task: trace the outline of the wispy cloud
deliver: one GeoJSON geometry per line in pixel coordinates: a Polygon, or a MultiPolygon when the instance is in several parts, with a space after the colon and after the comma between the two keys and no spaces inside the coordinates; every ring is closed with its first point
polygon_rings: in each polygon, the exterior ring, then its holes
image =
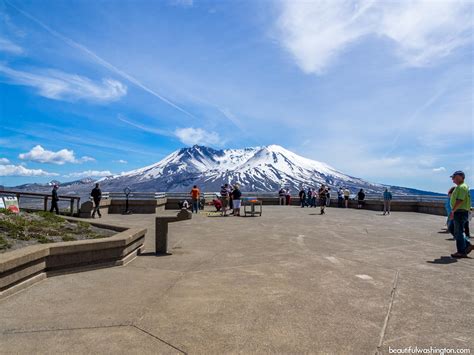
{"type": "Polygon", "coordinates": [[[187,127],[189,128],[179,128],[175,130],[175,135],[183,144],[190,145],[200,144],[205,145],[218,145],[222,143],[219,135],[215,132],[208,132],[200,128],[187,127]]]}
{"type": "Polygon", "coordinates": [[[0,65],[0,73],[8,79],[8,81],[14,84],[32,87],[37,89],[39,95],[55,100],[74,101],[83,100],[99,102],[108,102],[118,100],[127,93],[127,87],[120,82],[112,79],[104,79],[99,83],[82,76],[67,73],[57,70],[43,70],[31,72],[15,70],[4,65],[0,65]]]}
{"type": "Polygon", "coordinates": [[[446,168],[444,167],[440,167],[436,168],[433,168],[432,171],[435,172],[445,172],[446,170],[446,168]]]}
{"type": "Polygon", "coordinates": [[[117,117],[120,121],[125,123],[133,127],[146,132],[165,136],[173,136],[173,133],[169,131],[153,127],[146,126],[132,121],[125,116],[121,114],[120,113],[117,117]]]}
{"type": "Polygon", "coordinates": [[[455,49],[471,41],[472,21],[472,4],[468,1],[457,0],[451,1],[432,1],[428,0],[408,1],[366,1],[362,0],[348,1],[321,0],[317,1],[302,1],[284,0],[278,3],[280,7],[280,16],[277,23],[277,36],[283,47],[291,53],[302,70],[307,73],[321,74],[352,44],[369,35],[390,39],[396,54],[400,57],[404,64],[417,67],[431,64],[437,60],[448,55],[455,49]]]}
{"type": "Polygon", "coordinates": [[[0,164],[0,176],[21,176],[26,177],[49,176],[57,176],[60,174],[50,172],[40,169],[30,169],[22,165],[18,165],[6,164],[7,165],[0,164]]]}
{"type": "Polygon", "coordinates": [[[63,149],[56,152],[51,151],[44,149],[41,145],[37,145],[28,152],[19,154],[19,158],[23,160],[27,160],[36,162],[41,163],[49,163],[53,164],[62,165],[66,163],[82,163],[96,160],[92,157],[84,156],[78,159],[76,158],[73,150],[63,149]]]}
{"type": "Polygon", "coordinates": [[[8,39],[1,37],[0,38],[0,52],[4,52],[16,55],[20,55],[24,53],[24,49],[20,46],[14,43],[8,39]]]}
{"type": "Polygon", "coordinates": [[[0,164],[8,164],[10,163],[9,159],[5,158],[0,158],[0,164]]]}
{"type": "Polygon", "coordinates": [[[116,163],[124,164],[128,164],[128,161],[121,159],[113,161],[116,163]]]}
{"type": "Polygon", "coordinates": [[[179,111],[191,117],[196,118],[193,114],[186,110],[147,86],[131,75],[121,70],[85,46],[58,32],[47,25],[32,15],[8,1],[4,2],[41,27],[55,37],[61,40],[71,47],[77,49],[91,58],[98,64],[106,68],[126,80],[127,80],[143,90],[159,99],[179,111]]]}
{"type": "Polygon", "coordinates": [[[92,170],[87,170],[85,171],[79,172],[75,172],[65,175],[64,176],[64,177],[69,178],[74,178],[93,177],[104,177],[113,175],[113,173],[107,170],[102,171],[92,170]]]}

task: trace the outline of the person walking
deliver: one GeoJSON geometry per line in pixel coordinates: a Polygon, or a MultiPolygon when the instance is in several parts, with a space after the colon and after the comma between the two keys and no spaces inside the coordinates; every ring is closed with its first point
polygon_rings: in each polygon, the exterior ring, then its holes
{"type": "Polygon", "coordinates": [[[337,193],[338,199],[338,207],[341,208],[343,207],[344,195],[344,191],[342,187],[340,187],[337,193]]]}
{"type": "Polygon", "coordinates": [[[305,188],[301,188],[300,193],[299,191],[299,196],[301,208],[304,208],[306,203],[306,193],[304,189],[305,188]]]}
{"type": "Polygon", "coordinates": [[[360,189],[357,195],[358,201],[358,209],[362,209],[364,204],[365,197],[365,193],[363,189],[360,189]]]}
{"type": "Polygon", "coordinates": [[[94,203],[94,207],[92,215],[92,218],[95,218],[95,214],[97,213],[99,217],[100,218],[101,218],[100,205],[100,203],[102,195],[101,190],[99,186],[99,183],[96,183],[90,194],[91,197],[94,203]]]}
{"type": "Polygon", "coordinates": [[[383,215],[390,214],[391,208],[391,202],[393,197],[391,192],[387,189],[389,188],[385,188],[383,195],[383,200],[384,208],[383,215]]]}
{"type": "Polygon", "coordinates": [[[343,192],[345,205],[345,208],[348,208],[349,205],[350,191],[349,189],[345,188],[343,192]]]}
{"type": "Polygon", "coordinates": [[[221,186],[220,197],[220,198],[222,206],[221,212],[222,210],[222,216],[227,216],[227,211],[229,200],[229,192],[228,185],[226,182],[226,184],[221,186]]]}
{"type": "Polygon", "coordinates": [[[59,214],[58,200],[59,202],[58,192],[57,192],[59,187],[56,183],[55,185],[54,183],[51,195],[51,199],[52,199],[50,211],[52,214],[53,210],[56,212],[56,214],[59,214]]]}
{"type": "Polygon", "coordinates": [[[321,215],[325,214],[326,201],[327,197],[327,191],[325,186],[323,185],[321,185],[320,189],[318,190],[320,209],[320,213],[321,215]]]}
{"type": "Polygon", "coordinates": [[[194,185],[190,192],[192,201],[192,213],[196,213],[196,215],[199,211],[200,192],[199,187],[198,189],[197,185],[194,185]]]}
{"type": "Polygon", "coordinates": [[[471,198],[469,188],[465,181],[465,174],[461,171],[455,171],[451,177],[456,187],[452,193],[450,202],[451,208],[449,219],[453,221],[453,235],[456,241],[457,252],[450,255],[454,258],[465,258],[473,249],[473,247],[464,233],[466,222],[468,222],[469,216],[469,212],[471,208],[471,198]]]}
{"type": "Polygon", "coordinates": [[[279,198],[279,205],[285,205],[286,199],[286,192],[284,188],[283,187],[279,190],[278,194],[279,198]]]}
{"type": "Polygon", "coordinates": [[[242,193],[241,193],[239,184],[235,184],[234,188],[232,192],[233,208],[234,216],[240,216],[241,200],[242,193]]]}

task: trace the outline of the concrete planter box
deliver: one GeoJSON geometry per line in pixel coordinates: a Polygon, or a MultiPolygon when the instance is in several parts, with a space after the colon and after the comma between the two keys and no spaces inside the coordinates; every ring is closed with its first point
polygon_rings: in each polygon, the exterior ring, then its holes
{"type": "Polygon", "coordinates": [[[119,230],[119,233],[113,236],[101,239],[54,243],[30,246],[0,255],[0,298],[4,297],[47,277],[70,272],[75,272],[98,268],[124,265],[138,255],[143,247],[145,239],[146,229],[136,228],[128,229],[96,223],[92,225],[104,228],[119,230]]]}

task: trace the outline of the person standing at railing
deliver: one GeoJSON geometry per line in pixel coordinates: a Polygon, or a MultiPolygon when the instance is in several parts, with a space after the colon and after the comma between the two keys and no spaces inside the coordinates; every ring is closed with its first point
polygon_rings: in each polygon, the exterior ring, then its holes
{"type": "Polygon", "coordinates": [[[340,187],[337,193],[338,197],[338,207],[341,208],[343,207],[344,195],[344,189],[341,187],[340,187]]]}
{"type": "Polygon", "coordinates": [[[299,191],[299,196],[301,208],[304,208],[306,203],[306,193],[304,189],[305,188],[301,188],[300,193],[299,191]]]}
{"type": "Polygon", "coordinates": [[[320,213],[321,215],[325,214],[325,210],[327,198],[327,190],[325,186],[326,185],[321,185],[320,189],[318,190],[320,209],[320,213]]]}
{"type": "Polygon", "coordinates": [[[390,214],[391,206],[391,202],[393,197],[391,192],[387,189],[389,188],[385,188],[383,195],[384,208],[383,215],[390,214]]]}
{"type": "Polygon", "coordinates": [[[233,215],[236,216],[240,216],[241,200],[242,193],[241,193],[239,184],[235,184],[234,188],[231,195],[232,195],[233,205],[233,215]]]}
{"type": "Polygon", "coordinates": [[[358,203],[358,209],[362,209],[364,204],[365,197],[365,193],[363,189],[360,189],[360,190],[357,195],[358,203]]]}
{"type": "Polygon", "coordinates": [[[286,205],[289,205],[287,206],[291,205],[291,193],[290,188],[287,188],[286,191],[286,205]]]}
{"type": "Polygon", "coordinates": [[[96,183],[94,188],[92,190],[90,195],[94,203],[94,207],[92,215],[92,218],[95,218],[95,214],[97,213],[100,219],[101,217],[100,206],[100,202],[102,198],[102,193],[98,183],[96,183]]]}
{"type": "Polygon", "coordinates": [[[284,188],[282,187],[279,191],[278,193],[279,197],[279,205],[285,205],[286,199],[286,192],[284,188]]]}
{"type": "Polygon", "coordinates": [[[221,202],[222,206],[222,214],[223,216],[227,216],[227,210],[229,203],[229,187],[227,183],[226,184],[221,186],[220,197],[221,202]]]}
{"type": "Polygon", "coordinates": [[[454,258],[465,258],[474,248],[470,243],[467,236],[464,235],[466,225],[469,220],[469,214],[471,207],[471,198],[468,185],[464,182],[465,178],[464,172],[460,171],[455,171],[451,177],[456,186],[451,196],[450,203],[452,209],[448,218],[453,221],[453,235],[456,241],[457,252],[450,255],[454,258]]]}
{"type": "Polygon", "coordinates": [[[199,211],[199,205],[200,191],[196,184],[194,185],[190,193],[191,194],[192,202],[192,213],[196,213],[196,215],[199,211]]]}
{"type": "Polygon", "coordinates": [[[345,205],[345,208],[348,208],[349,206],[350,190],[346,188],[345,188],[343,192],[345,205]]]}
{"type": "Polygon", "coordinates": [[[59,214],[59,210],[58,203],[59,200],[58,193],[59,186],[56,184],[54,184],[53,187],[51,199],[52,199],[50,211],[52,214],[53,210],[57,213],[55,214],[59,214]]]}

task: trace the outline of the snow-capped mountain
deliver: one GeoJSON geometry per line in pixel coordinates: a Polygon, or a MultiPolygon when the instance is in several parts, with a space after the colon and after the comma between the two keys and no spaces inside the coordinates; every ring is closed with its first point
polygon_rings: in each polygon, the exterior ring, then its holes
{"type": "MultiPolygon", "coordinates": [[[[277,192],[283,185],[295,194],[301,188],[318,187],[322,184],[328,185],[334,189],[343,186],[348,188],[355,194],[361,187],[368,193],[381,193],[386,185],[372,183],[343,173],[325,163],[305,158],[277,145],[239,149],[230,149],[218,150],[207,147],[195,145],[189,148],[183,148],[172,153],[157,163],[117,175],[105,177],[99,180],[103,191],[122,191],[127,186],[133,191],[188,192],[194,184],[198,185],[202,191],[212,192],[219,191],[222,184],[227,183],[239,183],[243,191],[260,191],[277,192]]],[[[95,180],[88,178],[66,183],[60,183],[60,194],[71,194],[83,196],[88,196],[94,184],[95,180]]],[[[50,192],[52,183],[46,184],[29,184],[15,187],[14,190],[45,192],[50,192]]],[[[432,194],[428,192],[407,188],[391,186],[391,190],[396,194],[432,194]]]]}
{"type": "MultiPolygon", "coordinates": [[[[100,179],[104,190],[115,191],[120,191],[126,186],[136,191],[188,191],[195,183],[204,191],[218,191],[223,183],[239,183],[243,191],[270,191],[274,192],[284,186],[295,192],[302,187],[317,187],[321,184],[328,185],[333,188],[344,186],[354,189],[363,188],[368,192],[381,192],[385,185],[375,184],[344,174],[325,163],[305,158],[277,145],[250,148],[217,150],[212,148],[195,145],[190,148],[184,148],[174,152],[157,163],[135,170],[111,177],[100,179]]],[[[403,188],[396,188],[398,193],[414,193],[403,188]]]]}

